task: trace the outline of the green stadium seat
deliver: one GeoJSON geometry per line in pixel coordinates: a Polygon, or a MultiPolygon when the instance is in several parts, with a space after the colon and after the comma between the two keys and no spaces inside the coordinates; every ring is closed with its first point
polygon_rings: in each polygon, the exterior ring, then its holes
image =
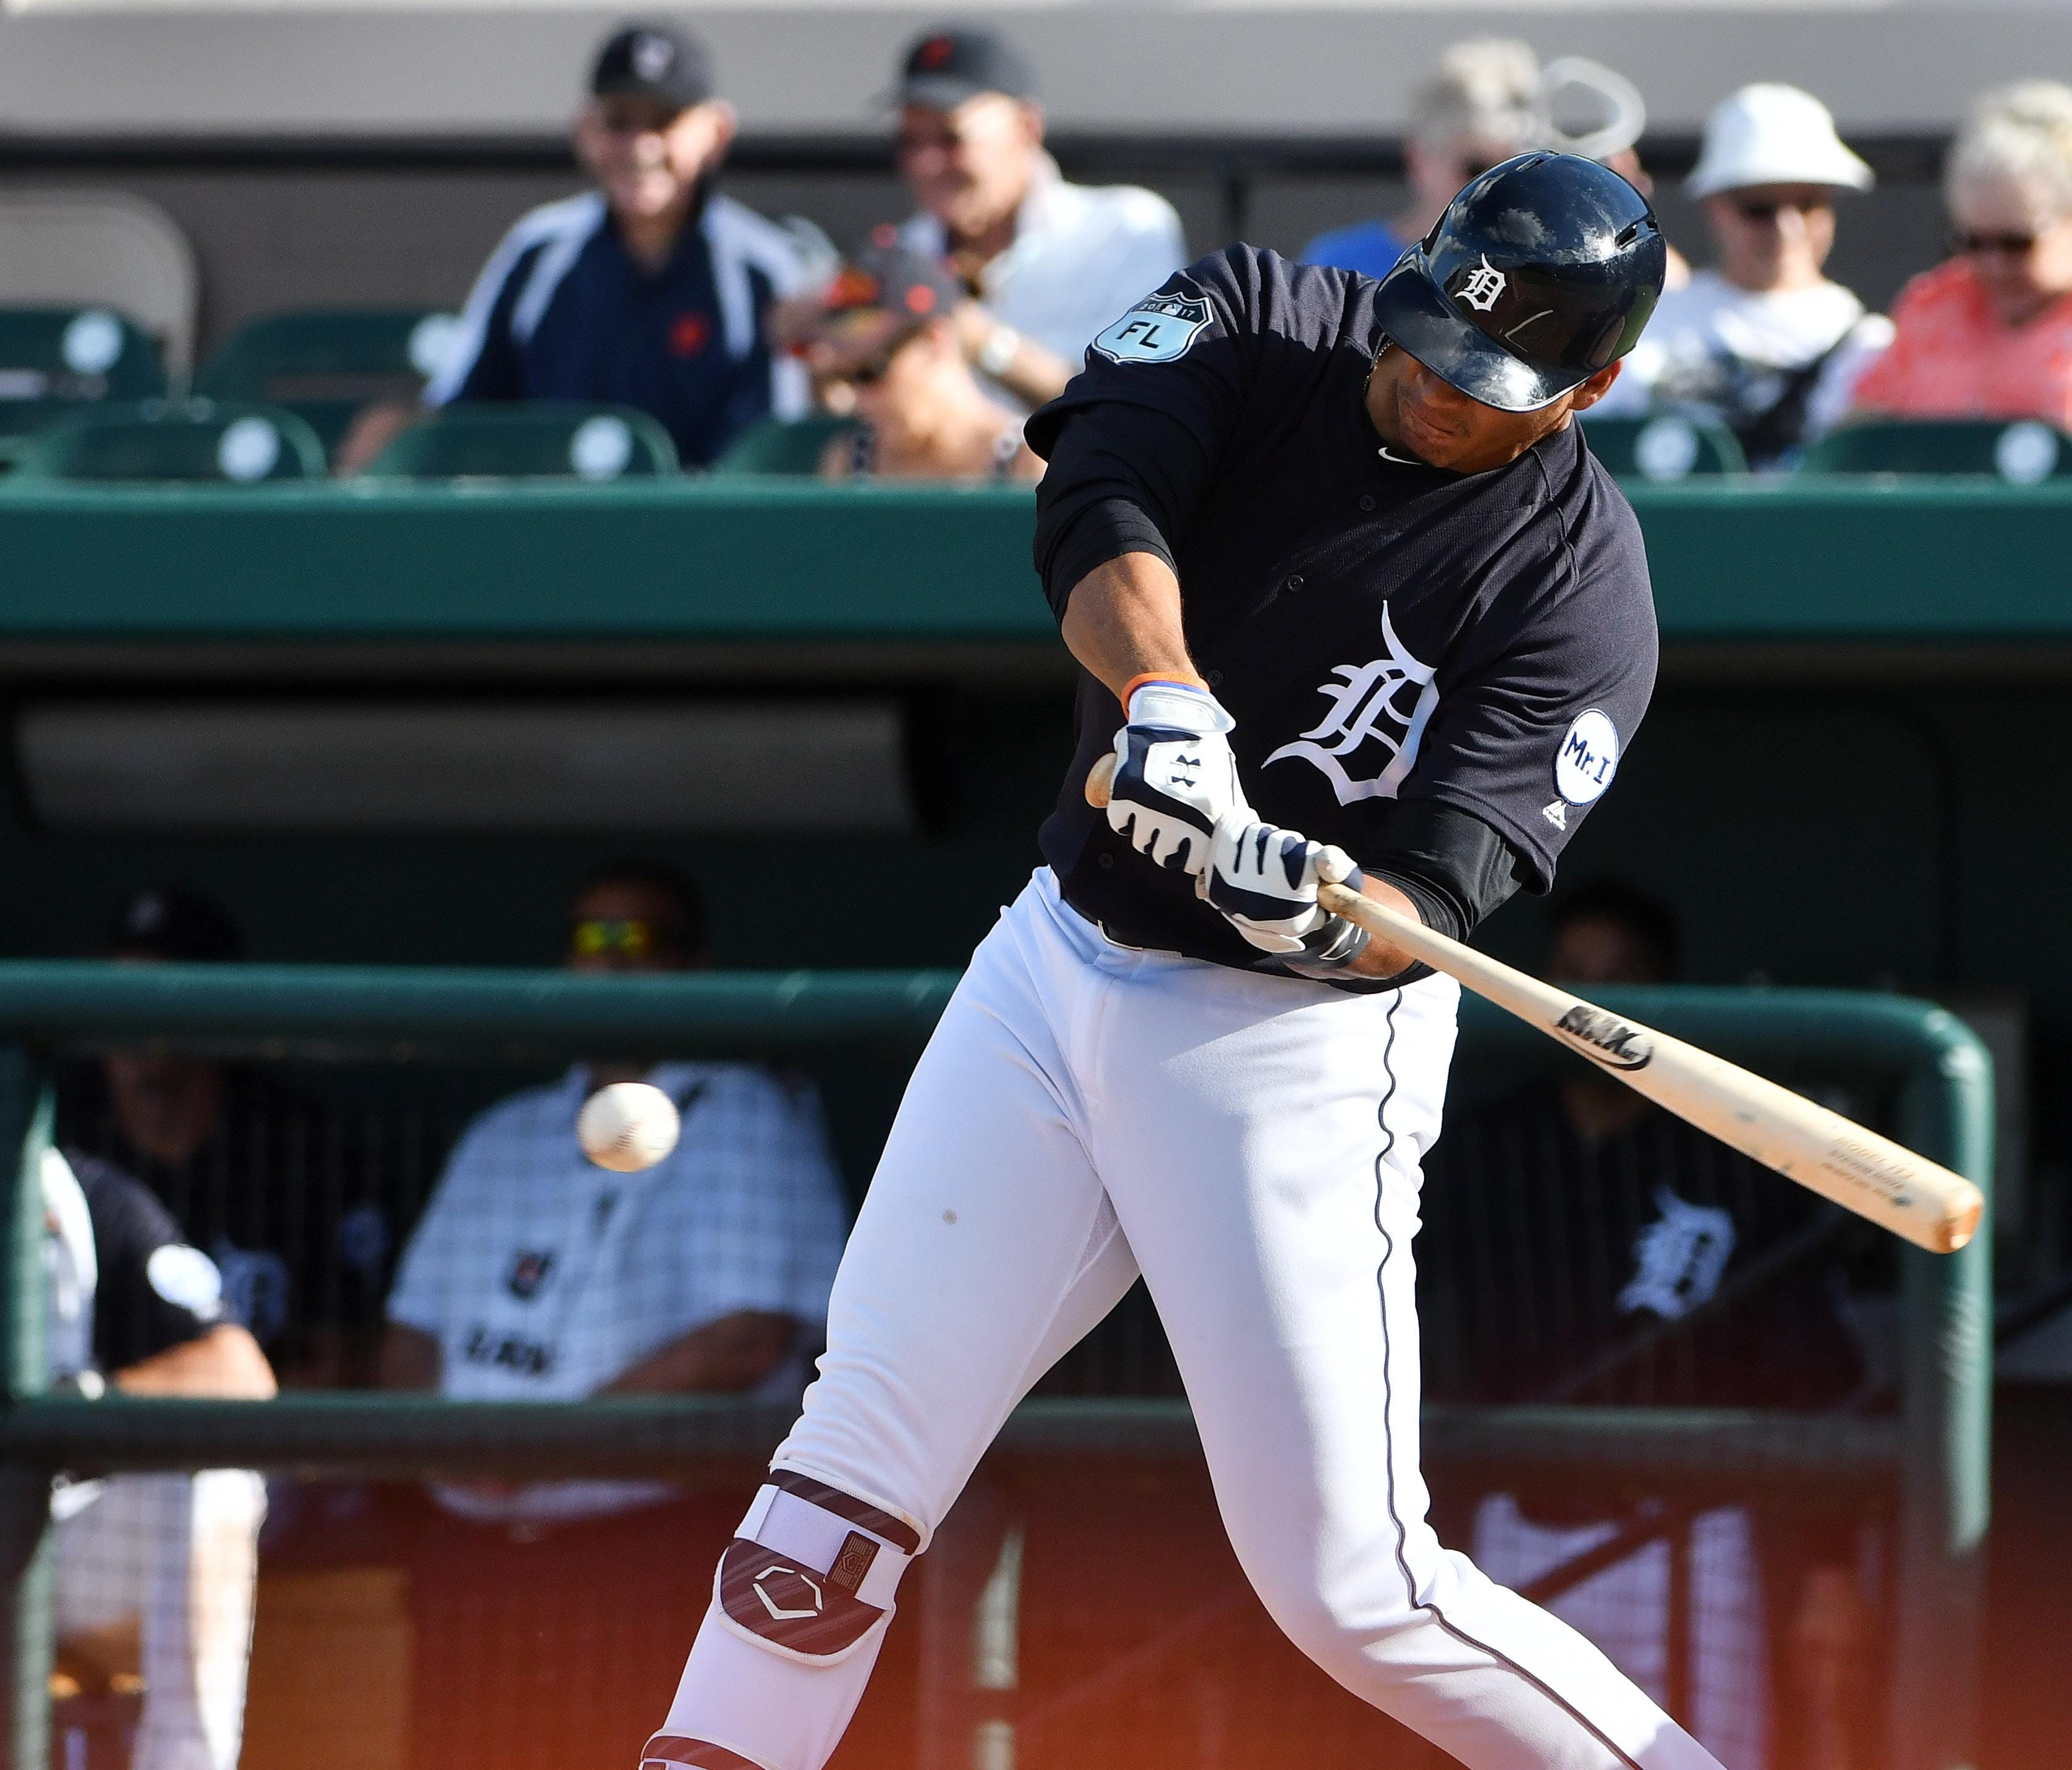
{"type": "Polygon", "coordinates": [[[1799,468],[1801,473],[1992,475],[2014,484],[2034,484],[2053,477],[2072,475],[2072,436],[2038,421],[1881,419],[1845,425],[1810,447],[1799,468]]]}
{"type": "Polygon", "coordinates": [[[367,470],[369,477],[442,480],[467,478],[557,478],[599,483],[675,473],[679,462],[669,434],[650,415],[630,408],[559,402],[459,404],[444,408],[394,438],[367,470]]]}
{"type": "Polygon", "coordinates": [[[824,447],[832,438],[857,430],[860,422],[852,417],[818,414],[800,420],[765,419],[737,438],[711,467],[712,474],[725,475],[763,474],[801,475],[816,474],[824,447]]]}
{"type": "Polygon", "coordinates": [[[360,410],[374,402],[415,402],[452,346],[458,319],[443,310],[409,309],[293,311],[261,316],[241,326],[213,356],[196,379],[196,393],[216,399],[264,402],[292,411],[308,422],[330,450],[335,450],[360,410]]]}
{"type": "Polygon", "coordinates": [[[71,307],[0,307],[0,438],[29,437],[89,403],[108,400],[138,400],[162,397],[167,387],[158,343],[128,317],[109,309],[71,307]]]}
{"type": "Polygon", "coordinates": [[[257,484],[322,478],[327,471],[323,446],[308,425],[290,412],[249,403],[197,401],[109,403],[77,412],[36,435],[18,462],[10,480],[174,483],[257,484]]]}
{"type": "Polygon", "coordinates": [[[1584,418],[1583,431],[1590,450],[1617,478],[1663,483],[1700,475],[1746,473],[1748,467],[1741,445],[1729,429],[1704,418],[1671,412],[1630,417],[1584,418]]]}

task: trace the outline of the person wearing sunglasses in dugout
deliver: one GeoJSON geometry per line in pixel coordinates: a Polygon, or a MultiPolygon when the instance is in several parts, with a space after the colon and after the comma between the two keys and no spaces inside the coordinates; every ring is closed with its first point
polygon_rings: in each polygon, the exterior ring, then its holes
{"type": "Polygon", "coordinates": [[[1874,174],[1838,137],[1831,113],[1814,96],[1788,85],[1760,84],[1738,89],[1712,110],[1687,192],[1700,201],[1719,254],[1716,266],[1697,270],[1685,287],[1667,292],[1602,416],[1667,405],[1718,418],[1735,432],[1753,467],[1788,466],[1803,444],[1832,426],[1847,410],[1857,381],[1892,339],[1891,322],[1868,312],[1856,295],[1823,274],[1835,240],[1836,193],[1869,189],[1874,174]]]}
{"type": "Polygon", "coordinates": [[[1946,197],[1953,224],[1953,257],[1913,281],[1895,303],[1893,346],[1857,385],[1856,409],[1865,414],[1920,418],[2034,418],[2072,429],[2072,86],[2034,80],[1995,90],[1981,98],[1953,145],[1945,171],[1946,197]]]}
{"type": "Polygon", "coordinates": [[[953,480],[1034,480],[1043,466],[1022,441],[1022,420],[1006,412],[981,389],[959,344],[954,312],[964,296],[956,280],[932,261],[892,245],[890,228],[843,267],[820,296],[793,348],[807,363],[819,385],[846,389],[857,425],[831,438],[819,463],[821,477],[837,480],[870,477],[953,480]]]}

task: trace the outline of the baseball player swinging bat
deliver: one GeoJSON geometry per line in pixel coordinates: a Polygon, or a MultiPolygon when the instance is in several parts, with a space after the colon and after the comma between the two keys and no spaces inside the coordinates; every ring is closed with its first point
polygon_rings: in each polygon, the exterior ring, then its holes
{"type": "MultiPolygon", "coordinates": [[[[1593,1060],[1629,1087],[1750,1158],[1932,1253],[1953,1253],[1969,1242],[1981,1219],[1984,1198],[1975,1183],[1815,1102],[1681,1040],[1626,1021],[1562,989],[1531,977],[1342,885],[1326,883],[1319,887],[1318,902],[1593,1060]]],[[[1097,763],[1085,786],[1089,805],[1104,809],[1115,764],[1112,756],[1097,763]]]]}

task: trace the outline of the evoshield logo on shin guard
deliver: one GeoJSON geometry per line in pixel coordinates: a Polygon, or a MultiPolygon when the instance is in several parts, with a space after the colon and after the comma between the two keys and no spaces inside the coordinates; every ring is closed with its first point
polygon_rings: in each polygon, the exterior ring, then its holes
{"type": "Polygon", "coordinates": [[[1612,1068],[1631,1071],[1646,1067],[1653,1056],[1652,1045],[1644,1034],[1607,1012],[1580,1003],[1568,1009],[1556,1023],[1556,1029],[1583,1048],[1588,1056],[1612,1068]]]}

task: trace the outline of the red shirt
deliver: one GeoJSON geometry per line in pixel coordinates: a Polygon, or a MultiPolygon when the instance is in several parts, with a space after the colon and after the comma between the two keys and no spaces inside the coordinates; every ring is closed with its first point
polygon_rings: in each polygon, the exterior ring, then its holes
{"type": "Polygon", "coordinates": [[[2060,298],[2025,324],[2009,327],[1996,314],[1972,266],[1955,258],[1914,278],[1901,293],[1892,311],[1897,334],[1889,350],[1859,381],[1853,396],[1856,410],[1900,417],[2033,418],[2072,429],[2072,294],[2060,298]]]}

